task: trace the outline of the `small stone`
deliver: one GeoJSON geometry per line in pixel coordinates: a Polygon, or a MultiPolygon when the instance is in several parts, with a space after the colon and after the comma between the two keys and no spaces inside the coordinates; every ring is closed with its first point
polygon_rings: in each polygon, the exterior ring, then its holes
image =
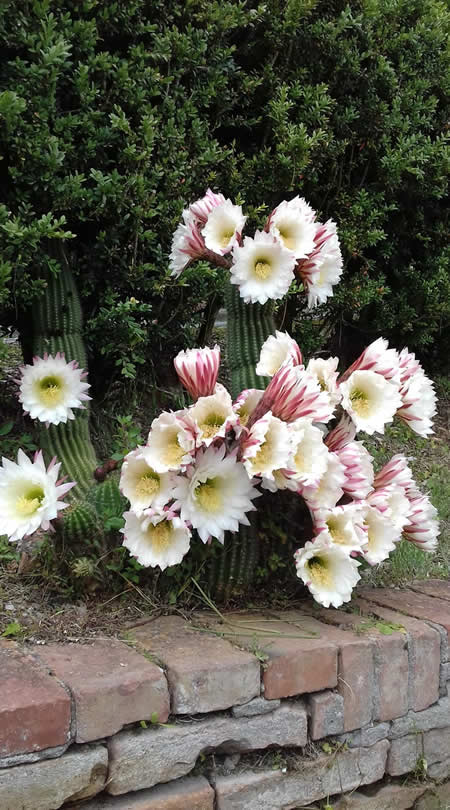
{"type": "MultiPolygon", "coordinates": [[[[429,777],[439,782],[450,777],[450,756],[440,762],[434,763],[429,766],[427,773],[429,777]]],[[[448,804],[450,808],[450,793],[446,798],[448,799],[448,804]]]]}
{"type": "Polygon", "coordinates": [[[419,767],[424,758],[423,741],[421,733],[408,735],[392,741],[389,751],[386,771],[392,776],[399,776],[414,771],[419,767]]]}
{"type": "Polygon", "coordinates": [[[335,692],[328,690],[326,691],[314,694],[309,697],[310,731],[310,735],[313,740],[317,740],[327,736],[341,734],[344,730],[344,700],[342,696],[335,692]]]}
{"type": "Polygon", "coordinates": [[[102,746],[90,747],[86,746],[67,752],[58,759],[43,761],[11,768],[0,771],[0,810],[57,810],[64,803],[70,800],[79,800],[93,796],[102,790],[106,780],[108,761],[106,748],[102,746]]]}
{"type": "Polygon", "coordinates": [[[273,711],[279,707],[281,702],[279,699],[267,700],[262,697],[257,697],[252,700],[242,705],[232,707],[232,715],[237,718],[242,717],[251,717],[267,713],[273,711]]]}
{"type": "Polygon", "coordinates": [[[235,753],[225,757],[223,762],[223,766],[226,770],[231,771],[235,770],[240,761],[241,757],[240,753],[235,753]]]}
{"type": "Polygon", "coordinates": [[[193,768],[200,753],[210,750],[222,753],[235,753],[263,749],[269,746],[305,746],[307,741],[307,717],[305,707],[301,701],[281,707],[270,713],[249,718],[236,718],[220,715],[197,722],[182,722],[169,727],[120,732],[109,740],[110,763],[107,791],[115,795],[141,789],[188,774],[193,768]]]}

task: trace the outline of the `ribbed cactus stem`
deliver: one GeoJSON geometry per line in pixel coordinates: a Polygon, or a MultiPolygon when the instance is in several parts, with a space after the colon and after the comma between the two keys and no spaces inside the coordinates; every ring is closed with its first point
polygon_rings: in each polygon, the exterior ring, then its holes
{"type": "MultiPolygon", "coordinates": [[[[231,375],[231,397],[236,398],[241,391],[248,388],[265,388],[268,382],[268,378],[258,376],[255,371],[259,358],[262,345],[268,336],[275,333],[272,305],[246,304],[240,296],[237,288],[229,283],[226,290],[225,299],[227,314],[227,346],[228,362],[231,375]]],[[[255,522],[256,512],[248,514],[252,524],[248,527],[241,526],[239,533],[226,535],[224,551],[215,562],[210,579],[216,594],[227,600],[233,593],[239,592],[254,579],[259,556],[259,537],[255,522]]]]}
{"type": "MultiPolygon", "coordinates": [[[[74,277],[62,245],[57,255],[62,269],[56,274],[46,270],[42,275],[46,282],[46,290],[32,309],[33,333],[33,353],[38,356],[43,356],[45,352],[54,355],[58,352],[63,352],[67,361],[76,360],[82,368],[87,369],[86,353],[82,333],[83,321],[80,301],[74,277]]],[[[93,472],[99,464],[90,438],[88,410],[76,409],[75,419],[56,426],[51,425],[48,429],[43,426],[40,431],[40,444],[49,457],[56,455],[62,463],[62,471],[71,481],[76,481],[77,485],[72,491],[72,498],[78,500],[86,495],[94,484],[93,472]]]]}

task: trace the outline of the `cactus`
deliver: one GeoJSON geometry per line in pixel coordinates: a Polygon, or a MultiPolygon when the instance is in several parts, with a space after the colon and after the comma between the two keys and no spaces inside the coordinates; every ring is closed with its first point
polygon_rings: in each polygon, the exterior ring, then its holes
{"type": "MultiPolygon", "coordinates": [[[[255,369],[259,359],[262,344],[270,335],[275,333],[272,304],[246,304],[240,296],[237,288],[229,283],[226,290],[225,301],[227,312],[227,344],[228,362],[231,375],[231,392],[234,399],[243,390],[249,388],[265,388],[268,382],[268,378],[257,376],[255,369]]],[[[249,515],[251,523],[249,527],[241,526],[238,534],[226,534],[224,552],[216,558],[210,567],[209,578],[209,585],[216,595],[226,599],[234,593],[242,591],[244,587],[250,583],[254,575],[259,557],[259,539],[256,524],[256,512],[249,515]]]]}
{"type": "MultiPolygon", "coordinates": [[[[55,456],[62,462],[62,473],[77,484],[66,498],[72,502],[60,520],[62,537],[69,543],[84,542],[102,536],[104,517],[121,516],[125,502],[119,491],[117,481],[112,479],[98,485],[93,475],[98,463],[90,435],[88,410],[75,410],[75,418],[65,424],[51,425],[47,428],[43,425],[39,428],[39,442],[48,458],[55,456]]],[[[33,307],[32,318],[32,348],[35,355],[63,353],[67,361],[76,360],[83,369],[87,367],[86,352],[82,335],[83,320],[80,300],[73,275],[62,244],[57,255],[61,268],[57,275],[48,271],[43,274],[46,284],[45,293],[33,307]]]]}

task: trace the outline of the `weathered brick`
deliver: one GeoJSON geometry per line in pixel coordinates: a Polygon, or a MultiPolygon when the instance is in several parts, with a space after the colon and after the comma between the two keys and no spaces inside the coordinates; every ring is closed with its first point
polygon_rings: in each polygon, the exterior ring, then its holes
{"type": "MultiPolygon", "coordinates": [[[[442,785],[430,785],[427,790],[414,806],[414,810],[449,810],[450,806],[450,782],[442,785]]],[[[433,776],[432,778],[438,778],[433,776]]]]}
{"type": "Polygon", "coordinates": [[[83,746],[67,752],[59,758],[15,767],[0,771],[0,810],[57,810],[65,801],[73,801],[91,797],[103,789],[107,773],[107,752],[104,746],[83,746]]]}
{"type": "Polygon", "coordinates": [[[382,722],[404,715],[408,709],[408,692],[404,685],[408,683],[408,660],[407,639],[404,633],[395,631],[390,635],[385,635],[369,625],[363,616],[339,610],[332,610],[320,609],[318,612],[319,618],[343,628],[358,630],[363,634],[363,638],[372,645],[374,669],[374,682],[373,693],[370,687],[370,680],[366,692],[362,684],[363,695],[368,702],[373,694],[373,715],[367,719],[373,719],[382,722]]]}
{"type": "Polygon", "coordinates": [[[71,644],[50,644],[34,648],[35,654],[49,670],[65,683],[72,693],[75,705],[76,725],[76,742],[83,743],[110,736],[120,730],[124,725],[157,715],[160,722],[165,722],[169,714],[169,695],[166,679],[162,670],[126,645],[114,639],[96,641],[89,645],[71,644]]]}
{"type": "Polygon", "coordinates": [[[359,728],[372,720],[374,677],[373,643],[354,632],[350,624],[343,630],[333,624],[337,611],[313,610],[325,621],[318,621],[305,612],[312,609],[309,605],[305,605],[305,611],[290,610],[277,614],[287,622],[292,622],[295,626],[316,632],[322,637],[338,646],[338,679],[337,690],[344,700],[344,731],[350,731],[359,728]]]}
{"type": "Polygon", "coordinates": [[[276,810],[289,810],[309,804],[342,792],[353,790],[363,785],[378,781],[384,774],[388,745],[388,741],[382,741],[371,748],[348,751],[312,759],[299,760],[296,770],[286,774],[276,771],[247,772],[239,775],[225,776],[218,777],[215,784],[217,810],[276,810]]]}
{"type": "Polygon", "coordinates": [[[411,583],[409,587],[411,590],[431,596],[450,601],[450,583],[448,580],[430,579],[411,583]]]}
{"type": "Polygon", "coordinates": [[[369,793],[358,791],[354,792],[332,801],[333,810],[394,810],[410,810],[413,806],[416,807],[415,803],[419,797],[423,795],[426,790],[426,786],[417,786],[390,784],[385,784],[374,792],[371,788],[369,793]]]}
{"type": "Polygon", "coordinates": [[[255,698],[247,703],[232,708],[232,715],[237,718],[244,717],[252,717],[256,715],[266,714],[267,713],[273,711],[279,707],[281,702],[279,699],[272,700],[268,700],[261,696],[255,698]]]}
{"type": "Polygon", "coordinates": [[[346,742],[349,747],[369,747],[381,740],[389,738],[390,723],[381,723],[379,724],[370,724],[362,728],[362,729],[340,735],[338,739],[341,741],[346,742]]]}
{"type": "Polygon", "coordinates": [[[408,706],[415,711],[420,711],[435,703],[439,696],[440,658],[440,636],[438,632],[426,623],[380,606],[363,599],[358,599],[354,602],[364,615],[370,613],[389,623],[402,625],[407,632],[408,644],[408,706]]]}
{"type": "Polygon", "coordinates": [[[252,698],[260,694],[260,668],[258,660],[249,653],[235,648],[227,641],[216,636],[194,631],[181,617],[169,616],[157,619],[135,628],[131,631],[134,637],[144,649],[154,654],[165,666],[171,694],[172,712],[176,714],[204,713],[227,708],[237,704],[246,703],[252,698]]]}
{"type": "Polygon", "coordinates": [[[146,790],[130,793],[125,796],[114,796],[103,795],[88,802],[71,806],[71,810],[181,810],[214,810],[214,789],[203,776],[181,778],[169,783],[146,790]]]}
{"type": "MultiPolygon", "coordinates": [[[[431,764],[428,768],[427,773],[430,778],[440,782],[450,777],[450,757],[438,762],[431,764]]],[[[447,803],[450,808],[450,796],[449,794],[447,803]]],[[[447,806],[444,806],[446,810],[447,810],[447,806]]]]}
{"type": "MultiPolygon", "coordinates": [[[[304,637],[306,628],[294,626],[275,617],[271,619],[258,614],[232,614],[233,639],[240,645],[254,649],[256,644],[261,654],[267,658],[263,675],[264,694],[267,699],[282,698],[335,687],[337,683],[337,646],[326,638],[326,630],[316,621],[313,629],[314,637],[304,637]]],[[[306,616],[311,626],[315,623],[306,616]]],[[[216,625],[216,629],[224,628],[220,625],[216,625]]],[[[214,616],[210,621],[215,624],[214,616]]]]}
{"type": "Polygon", "coordinates": [[[409,712],[406,716],[397,719],[392,722],[389,735],[392,740],[413,733],[428,731],[435,728],[443,728],[450,725],[450,696],[439,700],[436,704],[421,712],[409,712]]]}
{"type": "Polygon", "coordinates": [[[150,787],[160,782],[166,782],[191,772],[200,753],[204,751],[241,752],[261,749],[271,745],[282,746],[305,746],[307,739],[307,718],[305,706],[299,701],[281,707],[271,713],[250,718],[237,719],[221,715],[198,722],[184,722],[162,728],[121,732],[109,740],[110,764],[107,792],[114,794],[119,794],[150,787]]]}
{"type": "Polygon", "coordinates": [[[30,752],[35,752],[67,745],[70,739],[71,709],[70,697],[56,679],[50,676],[28,655],[21,652],[14,647],[8,648],[3,645],[0,651],[1,692],[0,711],[0,758],[14,756],[30,752]]]}
{"type": "Polygon", "coordinates": [[[360,590],[361,596],[381,606],[394,609],[404,614],[440,625],[446,630],[447,640],[450,636],[450,605],[448,601],[410,590],[380,589],[369,588],[360,590]]]}
{"type": "Polygon", "coordinates": [[[444,761],[446,759],[450,756],[450,726],[446,728],[434,729],[429,731],[424,734],[424,755],[429,765],[444,761]]]}
{"type": "Polygon", "coordinates": [[[310,718],[310,735],[313,740],[317,740],[327,736],[341,734],[344,730],[344,700],[341,695],[336,692],[329,690],[311,695],[308,702],[310,718]]]}

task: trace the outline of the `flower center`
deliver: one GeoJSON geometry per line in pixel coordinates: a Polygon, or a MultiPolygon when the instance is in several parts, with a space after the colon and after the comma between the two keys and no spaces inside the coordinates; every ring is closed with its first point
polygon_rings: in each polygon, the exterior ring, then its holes
{"type": "Polygon", "coordinates": [[[223,232],[219,241],[220,246],[223,248],[227,247],[228,244],[234,235],[235,232],[234,229],[229,228],[228,230],[223,231],[223,232]]]}
{"type": "Polygon", "coordinates": [[[45,496],[44,490],[40,486],[36,486],[29,489],[26,494],[19,497],[16,502],[16,507],[18,514],[24,517],[33,515],[37,511],[41,504],[41,503],[45,496]]]}
{"type": "Polygon", "coordinates": [[[148,533],[150,542],[155,551],[160,552],[164,552],[171,544],[171,530],[166,520],[165,520],[155,526],[149,526],[147,534],[148,533]]]}
{"type": "Polygon", "coordinates": [[[332,579],[331,574],[324,559],[316,556],[311,558],[308,564],[308,568],[313,582],[318,585],[329,589],[332,585],[332,579]]]}
{"type": "Polygon", "coordinates": [[[140,477],[136,485],[136,493],[140,496],[152,496],[158,492],[160,488],[160,479],[159,475],[153,472],[148,472],[150,473],[146,473],[140,477]]]}
{"type": "Polygon", "coordinates": [[[356,389],[351,393],[350,398],[353,409],[357,414],[364,417],[368,415],[370,407],[369,398],[367,394],[360,389],[356,389]]]}
{"type": "Polygon", "coordinates": [[[249,417],[250,413],[243,408],[245,407],[243,407],[238,410],[239,420],[241,425],[244,426],[247,424],[249,417]]]}
{"type": "Polygon", "coordinates": [[[347,544],[347,538],[345,533],[339,525],[337,520],[335,518],[331,518],[326,521],[329,531],[335,543],[345,545],[347,544]]]}
{"type": "Polygon", "coordinates": [[[272,461],[273,457],[273,451],[272,444],[269,437],[263,443],[252,460],[252,467],[256,470],[264,470],[267,466],[271,466],[272,461]]]}
{"type": "Polygon", "coordinates": [[[279,235],[285,247],[290,250],[294,250],[296,245],[294,236],[290,230],[286,227],[281,227],[283,228],[278,228],[279,235]]]}
{"type": "Polygon", "coordinates": [[[55,376],[48,376],[40,380],[39,383],[40,399],[48,406],[53,406],[59,404],[63,395],[63,388],[61,380],[55,376]]]}
{"type": "Polygon", "coordinates": [[[225,420],[220,414],[213,413],[208,415],[203,423],[199,424],[204,438],[210,438],[214,437],[223,425],[225,420]]]}
{"type": "Polygon", "coordinates": [[[209,512],[216,512],[221,509],[223,501],[220,491],[218,488],[218,479],[208,479],[203,483],[199,484],[196,488],[195,493],[197,500],[204,511],[209,512]]]}
{"type": "Polygon", "coordinates": [[[182,459],[185,454],[185,450],[181,447],[178,441],[178,434],[173,434],[168,443],[165,451],[164,458],[166,465],[170,467],[175,466],[180,466],[182,459]]]}
{"type": "Polygon", "coordinates": [[[272,274],[272,269],[271,264],[264,260],[258,260],[255,264],[254,269],[254,273],[257,278],[261,280],[265,280],[272,274]]]}

